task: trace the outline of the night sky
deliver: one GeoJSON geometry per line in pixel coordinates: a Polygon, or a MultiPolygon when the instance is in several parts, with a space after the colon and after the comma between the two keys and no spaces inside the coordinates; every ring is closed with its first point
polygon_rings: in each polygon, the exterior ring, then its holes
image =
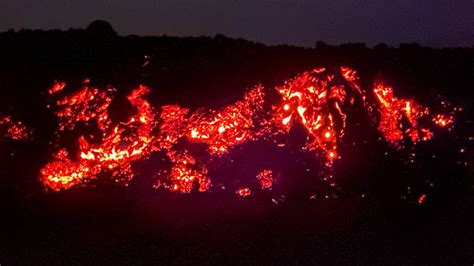
{"type": "Polygon", "coordinates": [[[19,0],[11,1],[1,0],[0,5],[0,31],[25,28],[34,29],[52,29],[85,28],[92,20],[101,19],[109,21],[117,32],[122,35],[134,34],[145,35],[197,36],[202,35],[212,36],[218,33],[231,37],[239,37],[268,44],[289,44],[307,46],[313,46],[316,41],[321,40],[330,44],[337,44],[349,42],[364,42],[370,45],[381,43],[396,45],[402,42],[418,42],[423,45],[436,47],[451,46],[474,46],[474,2],[470,0],[311,0],[266,0],[262,1],[250,0],[164,0],[160,1],[148,0],[127,1],[123,0],[19,0]]]}

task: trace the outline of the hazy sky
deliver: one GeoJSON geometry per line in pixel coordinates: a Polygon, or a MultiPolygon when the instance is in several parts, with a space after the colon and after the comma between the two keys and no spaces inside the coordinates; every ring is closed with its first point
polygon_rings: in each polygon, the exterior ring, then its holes
{"type": "Polygon", "coordinates": [[[474,0],[260,0],[165,0],[161,1],[143,0],[78,0],[0,0],[0,31],[25,28],[39,29],[68,28],[85,28],[92,20],[101,19],[109,21],[119,34],[160,35],[164,34],[181,36],[196,35],[213,35],[220,33],[232,37],[240,37],[269,44],[290,44],[312,46],[319,39],[331,44],[350,42],[365,42],[371,45],[383,42],[393,45],[403,42],[416,42],[431,46],[474,46],[474,0]]]}

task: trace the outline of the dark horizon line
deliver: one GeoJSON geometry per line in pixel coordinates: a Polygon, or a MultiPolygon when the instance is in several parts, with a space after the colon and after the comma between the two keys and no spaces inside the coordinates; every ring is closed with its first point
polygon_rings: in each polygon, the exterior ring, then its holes
{"type": "Polygon", "coordinates": [[[171,35],[164,33],[161,35],[152,35],[128,34],[122,35],[117,33],[113,27],[107,20],[92,20],[85,28],[78,28],[70,27],[66,29],[58,28],[43,29],[27,28],[23,28],[18,29],[12,28],[4,31],[0,31],[0,34],[12,33],[20,33],[26,31],[58,32],[79,31],[89,31],[89,27],[94,23],[107,23],[116,37],[123,37],[123,38],[136,36],[137,37],[154,37],[161,38],[159,37],[178,38],[209,38],[211,39],[219,37],[235,40],[241,40],[258,45],[262,45],[268,47],[291,47],[307,49],[313,49],[317,48],[318,43],[323,46],[332,47],[351,46],[349,45],[364,47],[372,50],[378,46],[384,46],[388,48],[396,49],[405,46],[434,49],[474,49],[474,45],[468,46],[464,46],[460,45],[456,46],[428,46],[418,42],[402,42],[398,43],[398,47],[396,44],[390,44],[382,42],[370,45],[365,42],[347,42],[336,44],[332,43],[328,43],[323,40],[314,41],[313,46],[308,46],[288,43],[276,44],[268,44],[261,41],[250,40],[243,37],[237,37],[231,36],[221,33],[217,33],[213,35],[171,35]]]}

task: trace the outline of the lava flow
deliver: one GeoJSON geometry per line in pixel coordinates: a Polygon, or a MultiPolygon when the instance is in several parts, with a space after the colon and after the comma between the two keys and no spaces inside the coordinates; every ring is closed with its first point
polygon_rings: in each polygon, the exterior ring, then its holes
{"type": "Polygon", "coordinates": [[[79,157],[75,160],[71,160],[66,149],[59,150],[55,155],[54,160],[46,165],[41,170],[41,181],[53,190],[66,189],[74,185],[96,178],[98,174],[109,170],[116,180],[125,184],[134,177],[131,168],[131,164],[138,159],[142,159],[150,153],[149,149],[152,138],[150,133],[154,126],[154,112],[148,101],[141,99],[149,90],[142,86],[129,93],[128,100],[137,109],[137,113],[129,118],[128,122],[112,125],[107,113],[107,108],[112,98],[105,92],[100,92],[95,88],[85,87],[80,91],[69,96],[57,102],[58,107],[63,107],[56,113],[59,119],[59,130],[73,129],[79,121],[87,122],[92,119],[96,120],[99,129],[102,133],[102,142],[98,144],[90,144],[83,135],[78,139],[79,157]]]}
{"type": "Polygon", "coordinates": [[[6,138],[14,140],[27,140],[30,135],[30,133],[25,125],[23,125],[21,121],[17,121],[13,120],[11,116],[8,116],[0,115],[0,132],[3,132],[3,134],[6,138]]]}
{"type": "MultiPolygon", "coordinates": [[[[128,95],[128,99],[135,112],[124,122],[116,122],[111,119],[109,113],[115,91],[112,87],[102,91],[86,83],[81,90],[68,94],[64,93],[65,83],[56,82],[49,91],[52,98],[64,94],[56,103],[54,109],[59,122],[58,135],[74,130],[78,124],[95,125],[100,134],[94,140],[88,135],[79,136],[75,145],[77,152],[67,148],[58,149],[51,161],[40,170],[40,180],[47,187],[56,191],[70,188],[104,176],[111,176],[113,180],[126,185],[134,178],[133,163],[148,159],[152,153],[163,152],[172,166],[168,169],[157,169],[159,173],[155,186],[186,193],[194,190],[207,191],[214,185],[208,175],[208,161],[179,146],[180,140],[205,145],[210,160],[217,160],[245,142],[264,139],[271,141],[286,136],[294,125],[299,124],[306,130],[307,139],[303,149],[313,154],[323,162],[324,166],[330,169],[334,161],[340,158],[338,144],[345,133],[346,119],[352,106],[361,103],[368,112],[377,114],[376,123],[381,136],[393,147],[402,148],[404,144],[430,140],[433,136],[431,126],[452,127],[453,115],[431,115],[430,110],[411,100],[400,99],[396,97],[392,88],[378,81],[372,89],[362,90],[356,71],[343,67],[334,72],[321,68],[306,72],[274,89],[281,99],[273,103],[266,98],[272,92],[259,85],[249,90],[240,101],[218,110],[202,108],[193,112],[178,105],[167,105],[155,110],[144,97],[150,90],[143,85],[135,89],[128,95]]],[[[274,172],[268,169],[257,173],[256,178],[262,189],[271,189],[274,182],[274,172]]],[[[241,187],[235,194],[245,197],[252,193],[249,187],[241,187]]]]}

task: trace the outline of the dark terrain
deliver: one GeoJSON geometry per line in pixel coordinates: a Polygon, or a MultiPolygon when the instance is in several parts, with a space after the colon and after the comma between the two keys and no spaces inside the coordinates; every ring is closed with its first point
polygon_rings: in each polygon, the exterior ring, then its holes
{"type": "MultiPolygon", "coordinates": [[[[270,46],[222,36],[181,38],[165,36],[155,37],[119,36],[105,23],[96,22],[87,28],[64,31],[37,31],[25,30],[0,33],[0,113],[8,114],[34,129],[33,140],[21,143],[0,138],[0,200],[2,223],[0,242],[0,264],[152,264],[317,264],[403,265],[407,264],[472,265],[474,261],[474,175],[473,128],[474,48],[454,48],[434,49],[412,44],[389,47],[383,44],[370,48],[362,44],[329,45],[319,42],[312,48],[285,46],[270,46]],[[85,77],[101,88],[111,85],[117,88],[119,99],[139,84],[146,84],[153,90],[149,98],[154,106],[175,103],[192,108],[204,106],[218,108],[238,100],[247,88],[260,83],[270,88],[299,73],[320,66],[331,67],[346,65],[358,70],[364,88],[369,88],[377,77],[391,84],[398,96],[415,99],[428,107],[443,99],[464,108],[457,116],[453,132],[438,132],[434,140],[416,147],[416,163],[404,163],[409,151],[395,151],[379,140],[376,130],[365,121],[366,127],[352,129],[344,140],[341,161],[334,166],[339,190],[329,192],[318,178],[305,172],[292,153],[274,154],[271,149],[248,146],[248,150],[235,155],[242,163],[242,168],[253,167],[254,158],[274,158],[282,168],[281,184],[271,192],[258,192],[252,197],[240,199],[231,191],[204,193],[195,192],[183,195],[153,190],[147,175],[139,176],[128,188],[106,183],[76,188],[58,193],[46,192],[37,179],[39,170],[51,157],[52,149],[49,144],[56,122],[47,105],[46,90],[54,80],[65,80],[70,88],[79,88],[85,77]],[[428,195],[423,204],[416,203],[421,194],[428,195]],[[272,203],[272,198],[280,199],[278,204],[272,203]],[[308,199],[316,192],[316,200],[308,199]],[[362,143],[353,148],[352,142],[362,143]]],[[[114,116],[119,120],[123,114],[118,111],[114,116]]],[[[121,108],[121,101],[112,103],[121,108]]]]}

